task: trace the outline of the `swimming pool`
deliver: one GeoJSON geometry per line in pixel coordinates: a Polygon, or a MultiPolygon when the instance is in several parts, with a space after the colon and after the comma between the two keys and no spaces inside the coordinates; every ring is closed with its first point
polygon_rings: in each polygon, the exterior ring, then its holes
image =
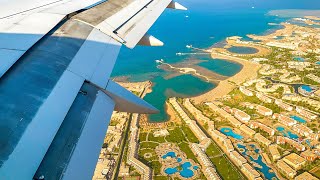
{"type": "Polygon", "coordinates": [[[279,126],[275,128],[279,131],[279,132],[283,134],[283,136],[288,137],[291,139],[297,139],[300,137],[298,135],[293,133],[290,131],[285,129],[284,127],[279,126]]]}
{"type": "Polygon", "coordinates": [[[253,144],[248,145],[253,149],[253,150],[256,154],[257,155],[257,159],[253,158],[251,154],[252,153],[248,153],[247,154],[248,150],[246,146],[241,144],[237,144],[237,147],[241,150],[241,154],[249,158],[251,162],[254,162],[258,164],[260,166],[254,166],[254,168],[262,173],[266,179],[278,179],[274,172],[273,171],[263,160],[261,155],[259,154],[260,150],[259,148],[258,148],[253,144]]]}
{"type": "Polygon", "coordinates": [[[178,166],[174,167],[169,167],[165,169],[164,168],[164,172],[168,175],[172,175],[176,173],[179,173],[180,176],[184,178],[190,178],[194,176],[194,171],[198,170],[199,167],[197,166],[192,166],[191,162],[187,161],[183,162],[182,163],[183,159],[179,157],[178,158],[175,152],[171,151],[168,151],[164,156],[163,154],[162,159],[170,158],[174,158],[179,164],[178,166]]]}
{"type": "Polygon", "coordinates": [[[299,122],[302,123],[306,123],[306,120],[298,116],[293,115],[289,117],[293,119],[294,119],[294,120],[299,122]]]}
{"type": "Polygon", "coordinates": [[[293,59],[300,62],[304,62],[306,60],[304,58],[300,57],[294,57],[293,59]]]}
{"type": "Polygon", "coordinates": [[[173,158],[177,157],[176,156],[175,152],[171,151],[169,152],[167,152],[164,156],[163,154],[162,158],[165,159],[168,157],[173,158]]]}
{"type": "Polygon", "coordinates": [[[313,89],[309,86],[307,85],[303,85],[302,84],[301,89],[307,92],[312,92],[313,89]]]}
{"type": "Polygon", "coordinates": [[[220,131],[221,132],[226,135],[229,136],[234,137],[232,138],[239,139],[237,140],[243,139],[243,135],[242,137],[241,135],[234,132],[233,131],[231,128],[225,127],[223,128],[221,128],[220,131]]]}

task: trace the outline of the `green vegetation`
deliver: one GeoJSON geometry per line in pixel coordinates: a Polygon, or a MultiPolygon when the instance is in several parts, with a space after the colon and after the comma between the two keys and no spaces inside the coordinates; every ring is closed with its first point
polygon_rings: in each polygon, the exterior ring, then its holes
{"type": "Polygon", "coordinates": [[[154,176],[153,179],[156,180],[168,180],[168,177],[164,176],[154,176]]]}
{"type": "Polygon", "coordinates": [[[166,136],[166,140],[170,142],[177,143],[181,142],[186,141],[185,137],[181,129],[179,128],[181,127],[175,127],[173,130],[169,130],[169,134],[170,135],[166,136]]]}
{"type": "Polygon", "coordinates": [[[217,117],[217,116],[218,115],[211,111],[211,110],[208,106],[203,103],[199,103],[201,104],[193,104],[196,108],[200,110],[203,114],[211,119],[211,120],[217,117]]]}
{"type": "Polygon", "coordinates": [[[183,151],[186,155],[188,159],[191,159],[198,163],[197,159],[190,148],[188,144],[189,143],[183,142],[179,144],[178,145],[181,151],[183,151]]]}
{"type": "Polygon", "coordinates": [[[182,129],[184,133],[186,138],[191,142],[194,143],[199,143],[199,140],[198,139],[191,130],[188,126],[182,126],[181,129],[182,129]]]}
{"type": "Polygon", "coordinates": [[[248,102],[261,105],[271,109],[274,113],[280,113],[281,110],[276,104],[272,103],[264,103],[261,101],[255,96],[250,96],[252,97],[246,96],[238,89],[235,89],[229,93],[233,98],[227,101],[223,101],[223,105],[224,104],[231,107],[232,108],[237,108],[244,111],[250,115],[254,115],[255,118],[259,118],[257,115],[256,110],[248,109],[250,108],[241,107],[240,104],[242,102],[248,102]]]}
{"type": "Polygon", "coordinates": [[[140,142],[145,141],[147,141],[146,137],[147,139],[147,133],[141,133],[140,132],[139,137],[140,142]]]}
{"type": "Polygon", "coordinates": [[[142,142],[140,143],[140,147],[141,149],[148,148],[153,148],[153,149],[157,147],[158,145],[158,143],[152,142],[142,142]]]}
{"type": "Polygon", "coordinates": [[[221,120],[223,121],[215,121],[215,125],[216,129],[217,129],[224,126],[232,126],[230,122],[226,120],[221,120]]]}
{"type": "Polygon", "coordinates": [[[210,158],[210,159],[215,166],[217,170],[217,171],[222,178],[223,179],[245,179],[241,173],[239,171],[230,161],[215,143],[211,143],[209,147],[207,148],[206,153],[210,158]]]}
{"type": "Polygon", "coordinates": [[[153,133],[149,133],[148,138],[149,141],[152,141],[162,143],[166,142],[165,139],[165,137],[155,137],[154,138],[153,133]]]}
{"type": "Polygon", "coordinates": [[[206,150],[206,154],[210,157],[219,155],[220,153],[221,155],[221,152],[215,144],[211,143],[206,150]]]}
{"type": "Polygon", "coordinates": [[[314,85],[319,85],[319,83],[312,80],[307,77],[305,77],[304,76],[303,81],[305,84],[314,85]]]}

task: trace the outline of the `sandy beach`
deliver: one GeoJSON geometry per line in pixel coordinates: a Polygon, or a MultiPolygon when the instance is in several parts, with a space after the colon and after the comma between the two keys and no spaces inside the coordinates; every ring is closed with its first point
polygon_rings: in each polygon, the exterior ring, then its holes
{"type": "Polygon", "coordinates": [[[256,78],[257,76],[257,71],[260,69],[261,65],[253,62],[248,61],[244,59],[236,57],[212,53],[211,55],[213,59],[216,58],[220,59],[224,59],[232,61],[239,63],[243,65],[243,67],[241,71],[235,75],[225,80],[219,82],[218,86],[210,91],[202,95],[191,98],[191,99],[195,101],[195,103],[199,103],[207,101],[212,101],[221,98],[226,95],[239,85],[247,80],[256,78]]]}

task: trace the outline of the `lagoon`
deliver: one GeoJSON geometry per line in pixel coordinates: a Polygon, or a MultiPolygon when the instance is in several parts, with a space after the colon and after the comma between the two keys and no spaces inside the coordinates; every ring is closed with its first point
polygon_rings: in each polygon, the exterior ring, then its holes
{"type": "Polygon", "coordinates": [[[259,50],[255,48],[249,47],[235,46],[231,46],[233,47],[226,49],[229,51],[233,53],[244,54],[254,54],[258,52],[259,50]]]}

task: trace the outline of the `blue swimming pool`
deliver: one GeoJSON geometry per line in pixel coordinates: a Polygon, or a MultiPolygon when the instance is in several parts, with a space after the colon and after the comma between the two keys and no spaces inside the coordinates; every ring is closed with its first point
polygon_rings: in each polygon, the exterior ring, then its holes
{"type": "Polygon", "coordinates": [[[163,154],[162,158],[165,159],[168,157],[175,158],[176,156],[175,152],[171,151],[169,152],[167,152],[164,156],[163,154]]]}
{"type": "Polygon", "coordinates": [[[177,167],[173,168],[166,168],[165,171],[166,174],[171,175],[177,172],[178,172],[178,171],[177,167]]]}
{"type": "Polygon", "coordinates": [[[319,61],[315,63],[318,65],[320,65],[320,61],[319,61]]]}
{"type": "Polygon", "coordinates": [[[294,116],[289,116],[296,121],[300,122],[301,123],[306,123],[306,120],[298,116],[292,115],[294,116]]]}
{"type": "Polygon", "coordinates": [[[192,166],[190,162],[186,162],[182,164],[181,167],[182,167],[182,171],[180,171],[180,175],[185,178],[189,178],[193,176],[194,174],[194,172],[190,169],[188,169],[192,166]]]}
{"type": "Polygon", "coordinates": [[[190,178],[194,176],[194,171],[198,170],[199,167],[197,166],[192,166],[191,162],[187,161],[186,162],[182,162],[182,158],[178,157],[177,156],[175,152],[171,151],[162,156],[163,159],[169,158],[175,158],[178,163],[180,164],[179,166],[166,168],[164,171],[167,175],[172,175],[176,173],[178,173],[184,178],[190,178]]]}
{"type": "Polygon", "coordinates": [[[243,137],[242,135],[241,137],[241,135],[234,132],[233,131],[231,128],[225,127],[223,128],[222,129],[221,127],[220,132],[228,136],[230,136],[234,138],[239,140],[244,138],[243,137]]]}
{"type": "Polygon", "coordinates": [[[307,85],[303,85],[302,84],[301,89],[307,92],[312,92],[313,89],[309,86],[307,85]]]}
{"type": "Polygon", "coordinates": [[[275,128],[283,135],[283,136],[288,137],[291,139],[297,139],[300,137],[298,135],[293,133],[290,131],[285,129],[284,127],[279,126],[275,128]]]}
{"type": "Polygon", "coordinates": [[[300,62],[304,62],[306,60],[304,58],[300,57],[294,57],[293,59],[300,62]]]}
{"type": "Polygon", "coordinates": [[[276,175],[275,174],[269,166],[267,166],[267,164],[263,162],[262,156],[259,154],[260,150],[253,144],[248,145],[253,149],[253,150],[256,154],[257,155],[257,159],[254,159],[250,154],[249,156],[248,150],[246,146],[241,144],[237,144],[237,147],[241,150],[241,154],[247,157],[249,157],[250,161],[257,163],[259,166],[260,167],[254,166],[255,169],[259,171],[264,175],[265,179],[271,180],[272,179],[277,179],[276,175]]]}

